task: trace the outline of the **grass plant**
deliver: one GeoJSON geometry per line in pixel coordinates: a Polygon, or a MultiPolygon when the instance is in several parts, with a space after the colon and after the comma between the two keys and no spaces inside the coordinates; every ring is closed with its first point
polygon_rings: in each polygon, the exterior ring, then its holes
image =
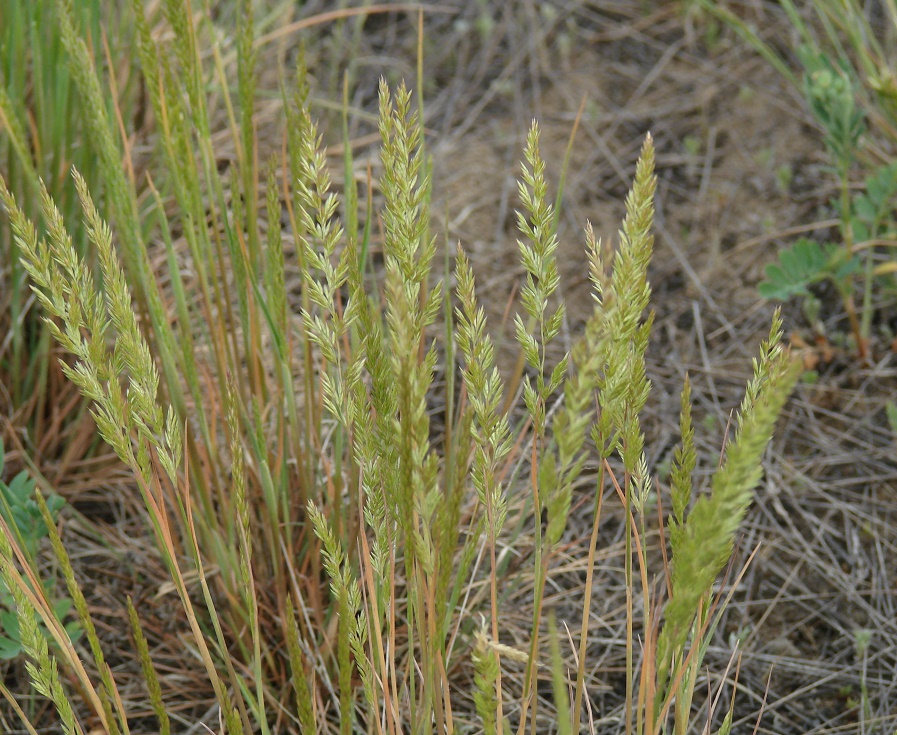
{"type": "MultiPolygon", "coordinates": [[[[86,40],[84,61],[95,67],[116,69],[100,101],[110,114],[117,109],[124,121],[140,118],[136,78],[125,52],[129,38],[127,25],[120,22],[120,13],[95,0],[68,5],[51,0],[5,3],[0,24],[0,168],[21,205],[42,231],[45,227],[40,209],[39,182],[43,181],[67,220],[75,222],[80,208],[68,173],[73,165],[102,192],[96,146],[85,138],[85,129],[94,112],[81,94],[67,64],[68,52],[60,21],[66,12],[76,19],[86,40]]],[[[83,425],[87,402],[77,403],[60,421],[48,396],[63,395],[65,380],[51,355],[52,338],[39,317],[11,231],[7,226],[0,227],[0,327],[5,337],[0,342],[0,374],[3,386],[2,412],[26,430],[25,452],[50,458],[66,454],[63,440],[66,430],[83,425]]],[[[71,228],[76,251],[92,262],[87,234],[78,227],[71,228]]]]}
{"type": "MultiPolygon", "coordinates": [[[[0,178],[0,197],[48,332],[65,352],[61,369],[89,401],[98,432],[132,472],[143,503],[146,526],[170,576],[197,657],[217,696],[222,732],[496,733],[537,731],[538,683],[548,665],[560,731],[583,730],[592,577],[602,516],[614,495],[624,522],[627,596],[625,732],[686,734],[692,726],[697,677],[724,601],[715,587],[762,472],[762,457],[799,370],[783,347],[778,314],[757,358],[721,464],[706,492],[697,484],[689,384],[681,395],[681,435],[669,489],[659,485],[648,464],[640,416],[651,392],[644,361],[652,326],[647,271],[653,248],[654,146],[649,134],[641,150],[616,251],[585,233],[595,309],[569,353],[554,361],[565,312],[559,292],[557,220],[535,122],[527,138],[520,179],[519,252],[525,274],[515,332],[525,365],[519,392],[502,379],[471,262],[459,246],[452,272],[434,273],[439,246],[430,224],[431,171],[423,147],[423,123],[408,88],[380,84],[378,207],[363,212],[353,185],[339,198],[311,109],[304,60],[283,95],[288,109],[285,154],[260,173],[254,124],[256,48],[252,2],[240,2],[234,44],[237,86],[228,86],[227,36],[180,0],[161,3],[168,41],[157,43],[141,2],[132,0],[138,57],[159,139],[143,199],[132,176],[116,113],[69,3],[56,4],[68,71],[90,115],[83,134],[98,156],[91,180],[75,169],[76,218],[38,178],[39,228],[5,177],[0,178]],[[592,498],[594,510],[577,670],[569,682],[561,666],[557,631],[543,612],[544,593],[576,494],[592,498]],[[509,582],[500,558],[511,513],[536,529],[532,563],[534,611],[527,652],[511,647],[503,637],[501,587],[509,582]],[[457,387],[441,409],[444,431],[435,431],[431,401],[439,363],[457,387]],[[222,174],[211,130],[220,115],[227,119],[235,162],[222,174]],[[383,268],[373,278],[368,257],[373,219],[382,221],[383,268]],[[523,691],[512,699],[501,679],[509,664],[524,666],[523,691]],[[653,531],[669,546],[669,562],[657,565],[647,545],[653,531]],[[667,496],[672,510],[657,526],[652,499],[667,496]],[[471,671],[473,713],[455,670],[471,671]],[[288,264],[300,274],[297,297],[286,290],[288,264]],[[79,246],[77,231],[95,255],[97,269],[79,246]],[[471,591],[487,589],[480,605],[468,607],[471,591]],[[479,614],[485,622],[475,634],[464,632],[479,614]],[[149,253],[164,253],[163,275],[149,253]]],[[[129,716],[50,509],[40,495],[37,502],[89,650],[74,645],[24,554],[20,538],[5,524],[0,535],[0,572],[14,599],[31,686],[53,704],[63,732],[83,734],[88,715],[110,734],[129,733],[129,716]]],[[[138,609],[127,607],[151,705],[163,734],[173,729],[138,609]]]]}

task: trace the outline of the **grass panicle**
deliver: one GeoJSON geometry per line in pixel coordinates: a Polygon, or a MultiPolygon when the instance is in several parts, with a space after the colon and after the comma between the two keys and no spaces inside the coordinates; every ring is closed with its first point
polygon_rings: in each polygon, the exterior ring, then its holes
{"type": "MultiPolygon", "coordinates": [[[[761,357],[754,362],[754,373],[737,416],[735,436],[726,449],[725,462],[714,475],[710,494],[699,497],[689,511],[684,524],[677,532],[677,542],[672,559],[672,595],[666,606],[664,625],[657,643],[659,693],[666,684],[668,673],[673,667],[684,663],[684,645],[695,624],[700,631],[705,625],[713,582],[732,554],[735,536],[762,474],[761,459],[771,438],[775,422],[799,375],[800,368],[781,345],[781,316],[777,313],[768,339],[761,347],[761,357]]],[[[677,730],[682,731],[683,723],[677,723],[677,730]]]]}
{"type": "Polygon", "coordinates": [[[475,672],[473,697],[477,712],[480,718],[482,728],[485,735],[495,735],[499,732],[498,728],[500,707],[496,692],[499,682],[499,659],[496,652],[488,646],[485,634],[481,632],[478,637],[472,656],[475,672]]]}
{"type": "Polygon", "coordinates": [[[130,597],[127,598],[129,620],[136,647],[152,708],[158,720],[160,735],[169,735],[171,731],[171,722],[164,703],[160,683],[150,655],[149,646],[140,623],[137,612],[130,597]]]}
{"type": "Polygon", "coordinates": [[[22,646],[27,657],[26,670],[34,690],[53,704],[59,716],[60,724],[65,735],[82,735],[83,731],[75,716],[74,710],[60,678],[56,656],[50,653],[48,639],[38,624],[39,609],[37,599],[15,567],[13,548],[10,543],[10,532],[1,521],[3,532],[0,536],[0,575],[15,601],[22,646]]]}

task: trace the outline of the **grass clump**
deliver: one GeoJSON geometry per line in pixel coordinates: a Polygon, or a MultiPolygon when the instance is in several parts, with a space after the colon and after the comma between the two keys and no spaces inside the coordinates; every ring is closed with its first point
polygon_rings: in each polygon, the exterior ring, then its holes
{"type": "MultiPolygon", "coordinates": [[[[138,191],[119,168],[118,135],[109,118],[99,113],[86,131],[102,152],[95,181],[74,173],[83,230],[97,258],[97,275],[73,243],[68,223],[45,185],[40,187],[42,235],[2,178],[0,196],[49,332],[69,356],[61,367],[90,403],[98,432],[134,474],[151,534],[176,591],[197,655],[216,694],[223,732],[485,732],[536,731],[540,666],[549,660],[558,720],[565,732],[581,731],[595,551],[607,491],[618,495],[624,524],[627,598],[625,731],[689,731],[696,679],[721,604],[712,587],[732,555],[734,538],[760,476],[762,456],[798,372],[782,346],[779,316],[763,346],[710,493],[697,492],[688,384],[682,394],[682,444],[673,466],[670,569],[654,565],[646,540],[656,526],[649,500],[660,493],[647,462],[640,416],[651,392],[644,360],[652,325],[647,271],[653,247],[654,148],[650,135],[642,148],[616,253],[585,231],[595,306],[584,331],[568,353],[552,361],[566,313],[559,294],[558,241],[536,124],[527,137],[520,186],[520,259],[526,273],[515,334],[526,364],[520,424],[514,422],[470,261],[459,246],[453,274],[434,277],[437,240],[429,231],[430,171],[423,147],[423,128],[406,87],[380,86],[382,272],[370,276],[370,231],[362,229],[356,192],[337,197],[310,105],[302,62],[289,105],[286,153],[260,184],[253,127],[255,60],[251,3],[241,3],[234,51],[239,62],[236,100],[230,99],[219,41],[211,25],[197,26],[185,3],[169,0],[162,7],[173,38],[171,48],[155,46],[141,3],[134,3],[140,59],[158,129],[159,170],[149,175],[157,238],[167,260],[167,290],[152,267],[138,191]],[[577,493],[593,496],[593,523],[575,681],[565,681],[555,626],[545,626],[543,595],[577,493]],[[503,642],[501,547],[514,541],[504,528],[510,514],[534,524],[533,619],[526,653],[503,642]],[[237,156],[230,175],[218,172],[205,75],[219,80],[237,156]],[[458,369],[462,382],[443,407],[443,432],[434,431],[431,403],[439,361],[451,384],[458,369]],[[525,666],[522,688],[512,693],[502,682],[509,665],[525,666]],[[284,283],[288,257],[300,273],[300,292],[293,301],[284,283]],[[454,671],[472,669],[473,707],[465,710],[463,686],[454,671]],[[105,187],[110,226],[91,193],[105,187]],[[194,280],[185,283],[177,259],[189,257],[194,280]],[[199,48],[211,43],[213,66],[206,70],[199,48]],[[485,622],[474,635],[464,623],[480,613],[485,622]],[[469,603],[470,592],[484,584],[484,602],[469,603]],[[489,560],[485,573],[474,562],[480,554],[489,560]],[[281,205],[290,227],[279,231],[281,205]],[[666,572],[666,586],[650,581],[666,572]]],[[[83,732],[78,713],[87,710],[110,733],[128,732],[129,717],[49,508],[40,507],[90,651],[75,648],[21,559],[18,539],[6,528],[0,544],[0,570],[14,597],[32,685],[53,703],[65,732],[83,732]],[[79,685],[64,687],[58,667],[79,685]]],[[[128,604],[136,647],[161,733],[173,728],[139,613],[128,604]]],[[[67,15],[63,28],[80,94],[92,101],[101,84],[67,15]]]]}
{"type": "MultiPolygon", "coordinates": [[[[94,102],[110,110],[115,106],[124,120],[139,119],[136,78],[125,52],[130,34],[119,13],[96,0],[67,4],[49,0],[5,4],[0,29],[0,167],[11,189],[41,232],[46,230],[40,203],[40,184],[42,180],[67,221],[75,221],[81,208],[69,174],[72,165],[93,181],[98,176],[99,149],[86,137],[86,128],[97,113],[94,102]],[[67,18],[79,24],[88,42],[81,41],[82,62],[102,69],[106,64],[115,69],[110,89],[92,102],[82,95],[67,63],[72,37],[63,33],[67,18]]],[[[85,402],[77,403],[59,422],[51,395],[68,401],[66,380],[51,355],[52,337],[40,320],[15,241],[8,226],[0,227],[0,328],[5,336],[0,343],[0,381],[5,387],[1,411],[26,430],[23,452],[47,461],[66,455],[65,434],[75,429],[85,430],[85,402]]],[[[73,244],[80,256],[94,262],[86,232],[78,226],[72,228],[73,244]]],[[[16,449],[11,431],[7,446],[16,449]]],[[[121,172],[120,157],[114,165],[121,172]]]]}

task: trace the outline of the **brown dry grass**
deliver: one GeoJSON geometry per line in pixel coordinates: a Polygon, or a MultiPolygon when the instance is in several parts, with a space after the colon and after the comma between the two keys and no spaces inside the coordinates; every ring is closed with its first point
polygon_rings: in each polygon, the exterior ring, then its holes
{"type": "MultiPolygon", "coordinates": [[[[788,237],[779,233],[809,224],[825,231],[829,190],[822,145],[796,92],[725,29],[709,44],[706,23],[682,19],[679,3],[593,0],[492,2],[447,2],[456,13],[425,13],[426,117],[436,185],[434,231],[468,249],[496,331],[520,282],[513,219],[516,166],[530,118],[539,117],[550,176],[556,183],[573,121],[583,99],[587,100],[575,144],[560,221],[562,285],[569,303],[568,340],[581,328],[588,297],[581,229],[588,218],[603,236],[612,238],[643,133],[655,135],[659,181],[656,257],[651,274],[657,319],[649,360],[654,389],[646,421],[649,463],[667,459],[677,439],[678,393],[685,372],[692,376],[701,466],[710,468],[717,462],[730,410],[739,402],[753,349],[768,325],[772,308],[755,294],[763,266],[788,237]],[[788,189],[777,186],[776,171],[787,165],[793,174],[788,189]]],[[[884,402],[897,391],[892,352],[881,350],[872,366],[862,367],[843,354],[819,366],[819,382],[799,388],[781,422],[766,465],[766,476],[744,528],[733,576],[754,549],[758,549],[714,639],[699,686],[714,691],[724,685],[714,721],[728,709],[736,669],[727,669],[734,639],[743,635],[733,732],[790,734],[858,732],[856,699],[864,672],[876,721],[866,732],[892,732],[897,704],[897,634],[893,562],[897,533],[895,439],[884,418],[884,402]],[[865,627],[875,632],[865,659],[855,655],[854,632],[865,627]]],[[[9,407],[3,427],[10,471],[29,456],[49,483],[85,515],[67,522],[65,533],[122,692],[133,704],[132,733],[153,731],[126,629],[125,594],[138,604],[177,730],[189,734],[217,724],[211,689],[204,684],[185,627],[174,622],[175,599],[161,585],[166,575],[140,522],[135,499],[122,470],[91,440],[89,423],[62,431],[53,416],[79,407],[63,381],[54,381],[39,436],[22,436],[21,417],[33,407],[9,407]]],[[[319,98],[336,100],[341,78],[327,72],[354,59],[353,136],[360,180],[377,157],[372,138],[377,77],[415,79],[416,27],[408,13],[371,16],[357,34],[351,21],[306,38],[319,98]]],[[[610,497],[600,536],[589,648],[589,712],[597,733],[614,732],[622,701],[625,622],[620,515],[610,497]]],[[[552,562],[545,603],[564,625],[578,622],[591,520],[590,483],[584,480],[560,552],[552,562]]],[[[527,648],[532,588],[521,579],[501,591],[505,644],[527,648]]],[[[785,29],[773,3],[748,0],[732,4],[772,42],[785,45],[785,29]]],[[[261,87],[276,93],[278,67],[292,64],[294,38],[266,47],[261,87]]],[[[272,102],[259,122],[272,152],[281,146],[280,106],[272,102]]],[[[510,569],[522,565],[532,547],[532,529],[523,527],[506,557],[510,569]]],[[[322,107],[323,126],[338,141],[338,114],[322,107]]],[[[473,674],[461,663],[451,674],[463,693],[473,674]]],[[[506,371],[518,360],[511,339],[500,354],[506,371]]],[[[510,695],[522,685],[522,670],[503,678],[510,695]]],[[[551,712],[550,678],[545,678],[543,713],[551,712]]],[[[303,12],[320,12],[330,3],[310,1],[303,12]]],[[[7,681],[21,681],[21,668],[6,668],[7,681]]],[[[791,327],[803,328],[798,311],[791,310],[791,327]]],[[[2,730],[18,732],[8,716],[2,730]]],[[[575,669],[570,645],[564,655],[575,669]]]]}

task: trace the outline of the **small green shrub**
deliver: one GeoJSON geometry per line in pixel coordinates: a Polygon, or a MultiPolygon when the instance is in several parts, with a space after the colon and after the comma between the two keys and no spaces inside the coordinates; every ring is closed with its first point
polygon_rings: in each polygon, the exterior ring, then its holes
{"type": "Polygon", "coordinates": [[[814,325],[820,304],[806,287],[821,280],[830,280],[840,296],[850,321],[859,354],[865,356],[870,337],[873,306],[871,296],[874,286],[891,286],[892,278],[887,273],[893,263],[876,266],[873,259],[876,245],[887,244],[897,233],[893,228],[897,187],[897,164],[891,163],[880,167],[866,179],[862,193],[853,193],[850,180],[865,127],[865,117],[859,105],[847,62],[842,58],[837,66],[823,53],[808,46],[799,48],[799,56],[804,66],[804,92],[814,115],[824,131],[824,142],[832,160],[839,181],[840,197],[833,204],[840,217],[841,243],[822,244],[803,238],[790,248],[780,252],[778,263],[767,266],[767,280],[759,285],[763,297],[785,300],[795,295],[803,296],[805,313],[814,325]],[[861,250],[865,254],[865,277],[862,292],[865,296],[859,317],[854,302],[856,276],[864,270],[861,250]]]}

